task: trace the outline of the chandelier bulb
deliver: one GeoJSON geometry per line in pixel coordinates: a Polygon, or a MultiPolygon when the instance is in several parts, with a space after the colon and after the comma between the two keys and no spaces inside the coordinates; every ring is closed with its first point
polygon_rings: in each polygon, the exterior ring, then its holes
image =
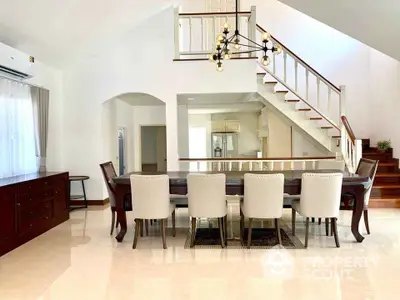
{"type": "Polygon", "coordinates": [[[224,60],[230,60],[230,58],[231,58],[229,53],[225,53],[223,57],[224,60]]]}
{"type": "Polygon", "coordinates": [[[224,40],[224,35],[222,34],[218,34],[217,37],[217,41],[221,41],[220,42],[224,40]]]}
{"type": "Polygon", "coordinates": [[[274,46],[274,53],[276,54],[280,54],[282,52],[282,48],[281,45],[277,44],[274,46]]]}
{"type": "Polygon", "coordinates": [[[268,66],[270,62],[270,61],[269,57],[265,55],[264,57],[263,55],[262,62],[262,63],[264,66],[268,66]]]}
{"type": "Polygon", "coordinates": [[[266,32],[265,31],[262,35],[262,38],[263,42],[267,42],[269,41],[271,37],[270,33],[266,32]]]}
{"type": "Polygon", "coordinates": [[[215,62],[214,56],[216,55],[213,53],[212,52],[209,56],[209,61],[211,62],[215,62]]]}
{"type": "Polygon", "coordinates": [[[221,62],[218,62],[217,65],[217,70],[218,72],[222,72],[223,71],[223,67],[221,62]]]}
{"type": "Polygon", "coordinates": [[[229,24],[228,23],[224,23],[223,28],[224,29],[228,30],[229,28],[229,24]]]}

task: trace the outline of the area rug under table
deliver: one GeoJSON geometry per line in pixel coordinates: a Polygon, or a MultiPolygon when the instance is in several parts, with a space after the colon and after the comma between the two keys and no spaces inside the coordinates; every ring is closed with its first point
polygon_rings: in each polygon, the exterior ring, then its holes
{"type": "MultiPolygon", "coordinates": [[[[267,249],[279,247],[278,239],[276,229],[270,226],[272,223],[266,222],[267,226],[259,226],[265,224],[265,222],[253,222],[251,248],[256,249],[267,249]]],[[[220,231],[215,222],[212,222],[210,227],[207,221],[207,224],[200,224],[200,227],[196,229],[194,248],[199,249],[221,248],[220,231]]],[[[226,247],[229,249],[234,249],[247,248],[247,243],[248,229],[245,227],[243,239],[244,244],[243,246],[240,240],[240,222],[237,220],[232,221],[228,221],[228,238],[226,242],[226,247]]],[[[304,249],[304,246],[300,240],[295,236],[291,236],[291,229],[281,221],[281,230],[282,246],[287,249],[304,249]]],[[[185,244],[185,248],[190,248],[191,234],[191,229],[189,229],[188,235],[185,244]]]]}

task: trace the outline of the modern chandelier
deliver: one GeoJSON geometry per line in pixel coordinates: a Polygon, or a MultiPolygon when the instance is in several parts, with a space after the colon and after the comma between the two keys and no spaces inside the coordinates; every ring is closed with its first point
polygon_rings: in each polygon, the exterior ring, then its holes
{"type": "Polygon", "coordinates": [[[271,39],[271,35],[267,32],[262,33],[262,40],[260,44],[240,34],[239,29],[239,25],[238,0],[236,2],[236,9],[235,13],[236,23],[236,27],[235,31],[233,35],[229,36],[229,24],[227,23],[223,24],[223,32],[217,35],[216,46],[214,52],[209,55],[210,62],[215,62],[217,66],[217,71],[222,72],[223,68],[222,61],[230,59],[232,55],[239,54],[247,54],[262,51],[263,55],[261,59],[261,63],[266,67],[270,62],[270,57],[266,54],[270,51],[274,54],[278,54],[282,52],[281,46],[277,44],[269,46],[271,39]],[[249,42],[248,45],[241,43],[241,38],[249,42]],[[240,50],[242,46],[248,48],[243,51],[240,50]],[[230,50],[231,46],[236,50],[230,50]]]}

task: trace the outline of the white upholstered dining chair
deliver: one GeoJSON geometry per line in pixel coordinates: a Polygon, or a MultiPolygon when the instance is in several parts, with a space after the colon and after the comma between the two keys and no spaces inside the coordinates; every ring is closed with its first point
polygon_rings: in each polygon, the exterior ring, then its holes
{"type": "Polygon", "coordinates": [[[283,210],[284,180],[284,174],[254,174],[248,173],[244,175],[244,197],[240,207],[241,213],[241,219],[240,223],[241,231],[241,241],[244,233],[244,218],[249,218],[247,246],[249,249],[251,245],[252,227],[252,223],[253,219],[274,219],[279,244],[282,244],[280,231],[279,220],[282,216],[283,210]]]}
{"type": "Polygon", "coordinates": [[[339,215],[343,175],[342,173],[304,173],[302,176],[300,200],[294,200],[292,203],[292,234],[295,235],[296,212],[305,217],[306,218],[305,246],[307,249],[308,241],[309,221],[310,217],[329,218],[331,222],[335,240],[336,246],[340,247],[337,228],[337,218],[339,215]]]}
{"type": "MultiPolygon", "coordinates": [[[[342,160],[321,160],[317,162],[317,166],[316,166],[318,170],[339,170],[343,172],[345,169],[345,162],[342,160]]],[[[329,235],[329,220],[327,219],[325,220],[326,226],[326,235],[329,235]]],[[[321,218],[318,218],[318,224],[321,225],[321,218]]],[[[314,223],[314,218],[312,218],[312,219],[314,223]]]]}
{"type": "Polygon", "coordinates": [[[173,237],[176,233],[175,226],[175,205],[170,203],[169,184],[169,175],[130,175],[134,219],[135,218],[136,223],[133,247],[135,249],[137,244],[140,228],[143,227],[143,221],[146,220],[161,219],[162,238],[163,242],[163,248],[167,249],[166,240],[166,231],[167,219],[172,214],[173,237]]]}
{"type": "Polygon", "coordinates": [[[217,218],[218,220],[220,230],[221,246],[223,249],[225,246],[225,234],[227,209],[226,192],[226,174],[190,174],[187,176],[188,204],[189,215],[191,218],[192,227],[191,236],[191,247],[193,247],[195,239],[197,218],[217,218]]]}

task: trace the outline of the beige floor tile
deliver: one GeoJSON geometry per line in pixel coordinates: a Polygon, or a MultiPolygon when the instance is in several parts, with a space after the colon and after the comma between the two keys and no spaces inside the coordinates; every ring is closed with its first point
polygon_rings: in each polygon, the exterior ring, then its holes
{"type": "MultiPolygon", "coordinates": [[[[176,238],[167,237],[168,249],[163,251],[161,239],[156,229],[151,228],[151,236],[140,239],[136,250],[132,250],[133,230],[132,214],[128,214],[130,227],[123,243],[117,243],[114,237],[109,236],[110,209],[97,209],[73,211],[70,220],[0,258],[0,300],[33,299],[37,300],[106,299],[174,299],[298,299],[351,299],[398,299],[398,282],[400,271],[400,210],[382,209],[370,210],[370,223],[372,234],[366,237],[364,243],[356,243],[350,231],[350,212],[341,212],[339,227],[341,249],[336,249],[333,237],[326,237],[324,225],[312,224],[308,250],[271,249],[267,250],[215,249],[184,249],[189,218],[184,208],[177,212],[178,234],[176,238]]],[[[298,216],[297,236],[304,241],[304,221],[298,216]]],[[[230,209],[231,217],[237,218],[237,208],[233,204],[230,209]]],[[[290,224],[290,211],[286,210],[284,216],[285,223],[290,224]]],[[[361,230],[366,232],[362,223],[361,230]]]]}

